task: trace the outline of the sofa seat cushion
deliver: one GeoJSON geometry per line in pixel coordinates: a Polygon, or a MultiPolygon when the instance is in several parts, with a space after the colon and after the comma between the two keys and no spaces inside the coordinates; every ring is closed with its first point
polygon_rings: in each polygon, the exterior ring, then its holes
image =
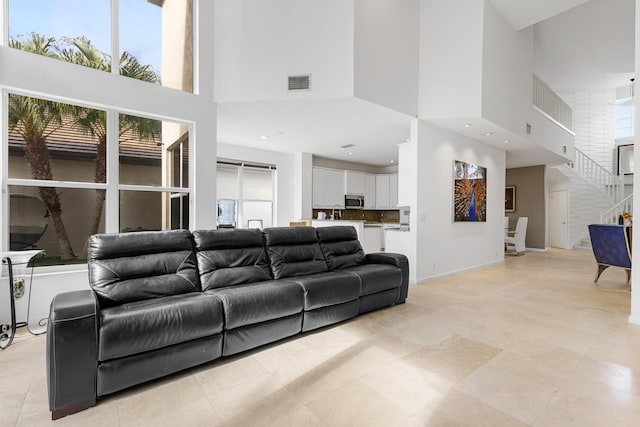
{"type": "Polygon", "coordinates": [[[298,284],[285,281],[272,281],[266,281],[232,286],[225,288],[218,288],[207,291],[206,293],[218,297],[222,302],[225,318],[225,329],[228,330],[248,325],[280,318],[302,312],[304,297],[303,290],[298,284]]]}
{"type": "Polygon", "coordinates": [[[304,289],[304,310],[307,311],[342,303],[358,299],[360,294],[360,279],[354,274],[347,272],[328,272],[304,276],[290,277],[285,280],[297,283],[304,289]]]}
{"type": "Polygon", "coordinates": [[[402,273],[399,268],[391,265],[375,264],[368,264],[342,269],[341,271],[353,273],[359,277],[361,281],[361,291],[360,295],[368,295],[387,290],[400,287],[402,280],[402,273]]]}
{"type": "Polygon", "coordinates": [[[223,329],[224,321],[221,301],[216,296],[200,293],[191,293],[181,295],[158,298],[130,303],[100,310],[99,343],[99,360],[102,361],[144,352],[220,333],[223,329]]]}

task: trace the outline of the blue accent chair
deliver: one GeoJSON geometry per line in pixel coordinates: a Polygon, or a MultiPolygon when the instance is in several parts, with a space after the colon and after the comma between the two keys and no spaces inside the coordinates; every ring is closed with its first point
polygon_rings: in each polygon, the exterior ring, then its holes
{"type": "Polygon", "coordinates": [[[626,284],[630,285],[631,266],[631,227],[621,225],[603,224],[590,224],[589,229],[591,243],[598,267],[594,281],[595,284],[604,270],[611,266],[620,267],[625,269],[627,274],[627,280],[626,284]]]}

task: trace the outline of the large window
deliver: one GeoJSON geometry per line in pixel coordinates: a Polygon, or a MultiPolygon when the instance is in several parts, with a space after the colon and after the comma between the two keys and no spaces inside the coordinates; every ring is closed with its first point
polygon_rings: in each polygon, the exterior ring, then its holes
{"type": "Polygon", "coordinates": [[[193,93],[193,0],[9,0],[8,15],[10,46],[20,49],[108,72],[118,73],[125,76],[193,93]],[[114,35],[111,31],[112,27],[118,29],[114,35]],[[112,54],[117,45],[117,54],[112,54]],[[114,9],[119,12],[115,18],[114,9]]]}
{"type": "Polygon", "coordinates": [[[45,249],[50,262],[83,262],[86,258],[86,243],[89,235],[106,231],[133,231],[189,228],[189,127],[185,124],[91,108],[11,93],[8,97],[8,167],[10,250],[20,250],[34,248],[45,249]],[[111,227],[105,226],[105,212],[117,213],[111,227]]]}
{"type": "Polygon", "coordinates": [[[635,115],[635,109],[633,105],[616,105],[616,131],[615,135],[616,139],[626,138],[633,137],[635,133],[634,129],[635,115]]]}
{"type": "Polygon", "coordinates": [[[218,200],[223,199],[235,200],[237,205],[237,214],[236,223],[240,228],[259,227],[273,227],[274,207],[274,179],[275,167],[268,165],[247,164],[242,162],[220,161],[217,167],[217,190],[218,200]]]}

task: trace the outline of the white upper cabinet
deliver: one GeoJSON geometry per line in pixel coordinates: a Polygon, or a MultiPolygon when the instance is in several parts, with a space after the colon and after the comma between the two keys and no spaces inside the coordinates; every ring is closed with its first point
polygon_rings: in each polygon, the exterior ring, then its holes
{"type": "Polygon", "coordinates": [[[338,207],[344,210],[344,194],[364,195],[364,209],[396,209],[398,202],[398,174],[372,174],[355,171],[348,171],[319,167],[313,167],[312,200],[314,209],[322,209],[338,207]]]}
{"type": "Polygon", "coordinates": [[[335,207],[344,208],[345,182],[345,172],[341,170],[337,170],[317,167],[313,167],[312,198],[314,208],[331,208],[335,207]]]}
{"type": "Polygon", "coordinates": [[[372,174],[365,174],[365,178],[364,209],[375,209],[376,205],[376,175],[372,174]]]}
{"type": "Polygon", "coordinates": [[[375,206],[378,209],[396,209],[398,202],[398,174],[382,174],[380,175],[376,175],[376,184],[375,195],[376,193],[375,206]]]}
{"type": "Polygon", "coordinates": [[[391,174],[390,176],[389,193],[389,200],[390,208],[396,208],[398,204],[398,174],[391,174]]]}
{"type": "Polygon", "coordinates": [[[345,194],[361,195],[365,195],[366,190],[365,181],[365,173],[346,170],[345,172],[346,192],[345,194]]]}
{"type": "Polygon", "coordinates": [[[390,196],[389,192],[390,180],[390,175],[376,175],[376,208],[381,209],[390,207],[390,196]]]}

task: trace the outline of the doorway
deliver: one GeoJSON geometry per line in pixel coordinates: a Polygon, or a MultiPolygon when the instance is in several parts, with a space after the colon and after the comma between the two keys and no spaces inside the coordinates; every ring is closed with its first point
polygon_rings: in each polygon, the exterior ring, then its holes
{"type": "Polygon", "coordinates": [[[565,249],[570,249],[568,246],[568,190],[561,190],[559,191],[551,191],[550,193],[549,234],[549,244],[553,247],[565,249]]]}

